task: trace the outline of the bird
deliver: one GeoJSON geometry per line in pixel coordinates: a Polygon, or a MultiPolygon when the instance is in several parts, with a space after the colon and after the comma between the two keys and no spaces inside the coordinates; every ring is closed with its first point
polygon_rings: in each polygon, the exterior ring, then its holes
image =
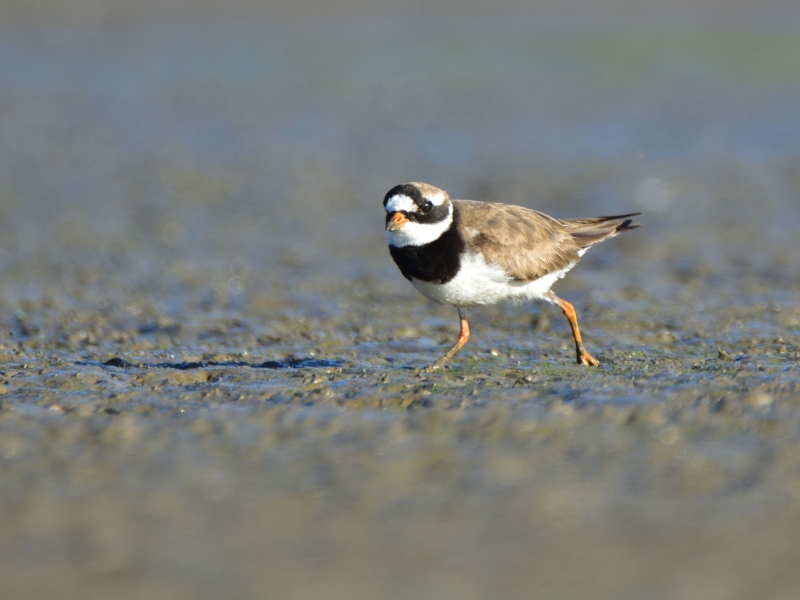
{"type": "Polygon", "coordinates": [[[447,353],[426,369],[431,372],[441,369],[471,338],[465,308],[505,302],[545,301],[559,307],[570,324],[578,365],[599,366],[599,361],[589,354],[583,343],[576,313],[572,304],[558,297],[550,288],[577,264],[586,251],[595,244],[641,226],[632,220],[638,213],[580,219],[558,219],[525,207],[509,204],[453,199],[443,190],[426,183],[412,182],[395,186],[386,193],[383,202],[385,210],[385,232],[391,256],[401,273],[423,295],[438,304],[455,307],[458,312],[460,329],[456,343],[447,353]]]}

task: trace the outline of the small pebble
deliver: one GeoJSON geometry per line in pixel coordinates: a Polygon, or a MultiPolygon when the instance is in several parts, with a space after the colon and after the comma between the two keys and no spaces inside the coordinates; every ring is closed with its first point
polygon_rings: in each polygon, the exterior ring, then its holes
{"type": "Polygon", "coordinates": [[[666,343],[670,343],[676,341],[677,339],[673,333],[666,329],[662,329],[658,334],[659,340],[666,343]]]}
{"type": "Polygon", "coordinates": [[[115,367],[120,368],[129,368],[133,366],[132,364],[125,360],[119,357],[114,357],[102,363],[104,364],[102,365],[115,367]]]}
{"type": "Polygon", "coordinates": [[[745,396],[744,401],[747,405],[758,408],[759,407],[763,407],[771,405],[773,401],[773,399],[771,395],[765,392],[751,392],[745,396]]]}
{"type": "Polygon", "coordinates": [[[678,438],[678,429],[674,426],[670,426],[661,431],[659,435],[659,438],[662,443],[668,445],[672,444],[676,442],[678,438]]]}
{"type": "Polygon", "coordinates": [[[726,360],[731,361],[735,359],[726,351],[724,349],[718,348],[718,359],[722,360],[726,360]]]}

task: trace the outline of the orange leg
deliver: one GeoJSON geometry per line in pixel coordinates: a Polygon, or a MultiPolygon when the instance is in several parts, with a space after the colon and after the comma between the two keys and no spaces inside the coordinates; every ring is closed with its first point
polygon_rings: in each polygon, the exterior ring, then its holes
{"type": "Polygon", "coordinates": [[[466,313],[464,309],[459,308],[458,311],[460,322],[460,330],[457,342],[449,352],[438,360],[432,365],[425,369],[430,372],[442,369],[445,363],[455,355],[467,342],[470,336],[469,326],[466,317],[466,313]]]}
{"type": "Polygon", "coordinates": [[[583,344],[580,332],[577,318],[575,310],[572,304],[555,296],[553,296],[565,316],[568,320],[571,327],[572,333],[575,343],[577,358],[577,363],[589,366],[599,366],[599,362],[587,352],[583,344]]]}

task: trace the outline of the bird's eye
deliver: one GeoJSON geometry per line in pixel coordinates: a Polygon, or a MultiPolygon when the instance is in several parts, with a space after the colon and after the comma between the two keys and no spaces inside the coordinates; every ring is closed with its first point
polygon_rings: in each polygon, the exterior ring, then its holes
{"type": "Polygon", "coordinates": [[[431,202],[426,202],[420,206],[418,210],[423,215],[427,214],[432,210],[433,206],[431,202]]]}

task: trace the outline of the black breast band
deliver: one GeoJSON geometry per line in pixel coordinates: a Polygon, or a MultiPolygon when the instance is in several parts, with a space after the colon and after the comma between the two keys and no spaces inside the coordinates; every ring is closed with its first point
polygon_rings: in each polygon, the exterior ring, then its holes
{"type": "Polygon", "coordinates": [[[427,282],[446,283],[454,278],[460,269],[460,259],[465,247],[464,241],[458,233],[458,215],[454,206],[453,223],[436,241],[420,246],[389,247],[391,255],[403,275],[409,280],[413,278],[427,282]]]}

